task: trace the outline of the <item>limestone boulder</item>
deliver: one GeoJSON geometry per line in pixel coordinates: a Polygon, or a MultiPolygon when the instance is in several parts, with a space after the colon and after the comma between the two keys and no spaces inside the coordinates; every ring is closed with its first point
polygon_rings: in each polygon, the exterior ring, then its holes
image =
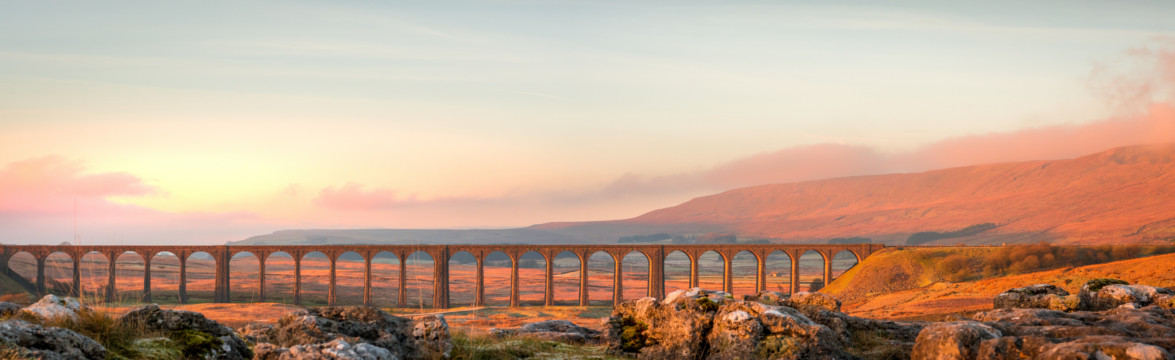
{"type": "Polygon", "coordinates": [[[841,301],[830,295],[817,292],[799,292],[791,295],[783,304],[792,307],[802,307],[809,306],[821,308],[831,311],[840,311],[842,305],[841,301]]]}
{"type": "Polygon", "coordinates": [[[707,339],[710,349],[709,359],[721,360],[732,359],[744,359],[753,357],[756,349],[764,334],[762,323],[745,311],[739,310],[721,312],[715,316],[712,330],[707,339]]]}
{"type": "Polygon", "coordinates": [[[271,324],[250,324],[235,330],[242,338],[248,342],[256,344],[259,343],[270,343],[269,334],[275,326],[271,324]]]}
{"type": "Polygon", "coordinates": [[[161,309],[158,305],[152,304],[136,308],[117,318],[120,324],[142,328],[163,333],[172,339],[182,339],[186,343],[197,343],[204,344],[197,348],[187,349],[189,357],[201,357],[207,359],[241,360],[253,358],[253,354],[248,344],[230,328],[206,317],[199,313],[190,311],[161,309]]]}
{"type": "Polygon", "coordinates": [[[494,328],[490,330],[491,335],[500,336],[525,336],[544,340],[561,342],[575,344],[592,343],[600,341],[601,332],[597,330],[579,326],[567,320],[548,320],[539,322],[531,323],[526,324],[518,328],[510,329],[502,329],[494,328]]]}
{"type": "Polygon", "coordinates": [[[977,322],[951,322],[947,323],[938,323],[927,326],[921,331],[917,338],[911,354],[911,359],[918,360],[953,360],[976,359],[979,352],[980,343],[986,340],[999,338],[1003,334],[998,330],[985,324],[977,322]]]}
{"type": "Polygon", "coordinates": [[[718,302],[700,292],[677,297],[670,303],[657,302],[653,297],[623,302],[615,308],[605,324],[606,337],[609,348],[622,353],[634,354],[643,359],[699,359],[705,352],[705,337],[711,329],[713,316],[717,312],[718,302]]]}
{"type": "Polygon", "coordinates": [[[1149,344],[1137,342],[1129,338],[1117,337],[1088,337],[1046,346],[1044,351],[1034,358],[1045,360],[1082,359],[1165,360],[1173,359],[1171,355],[1165,348],[1149,344]]]}
{"type": "Polygon", "coordinates": [[[409,356],[418,356],[422,358],[450,358],[452,347],[452,341],[448,325],[443,315],[427,315],[414,319],[412,322],[411,340],[415,343],[415,352],[409,356]]]}
{"type": "Polygon", "coordinates": [[[268,343],[259,343],[254,350],[256,354],[254,360],[394,360],[399,359],[386,349],[366,343],[352,344],[342,339],[336,339],[329,342],[300,345],[287,348],[278,346],[268,343]]]}
{"type": "MultiPolygon", "coordinates": [[[[651,298],[620,303],[605,324],[607,345],[614,352],[636,356],[641,359],[810,359],[852,359],[856,357],[845,350],[849,347],[850,331],[856,326],[886,339],[891,335],[881,329],[886,326],[873,324],[872,320],[855,318],[817,306],[808,306],[802,311],[794,308],[751,301],[730,299],[722,293],[696,289],[670,293],[665,300],[658,302],[651,298]],[[806,316],[804,312],[811,312],[838,329],[833,329],[806,316]]],[[[908,344],[913,347],[913,335],[908,344]]]]}
{"type": "Polygon", "coordinates": [[[993,300],[994,308],[1038,308],[1065,311],[1074,311],[1081,308],[1081,300],[1079,296],[1072,295],[1063,289],[1051,284],[1038,284],[1025,287],[1010,289],[996,296],[993,300]]]}
{"type": "Polygon", "coordinates": [[[85,311],[90,311],[90,308],[82,304],[78,299],[70,297],[59,297],[50,293],[35,303],[23,308],[23,311],[34,315],[46,321],[52,321],[65,319],[78,320],[78,312],[85,311]]]}
{"type": "Polygon", "coordinates": [[[365,344],[385,349],[396,359],[424,359],[447,358],[451,355],[452,344],[447,323],[442,315],[423,316],[415,320],[394,316],[375,308],[358,306],[336,306],[301,310],[281,318],[275,325],[267,330],[258,328],[262,332],[251,334],[254,338],[268,340],[271,345],[277,348],[268,350],[275,353],[282,353],[300,345],[324,344],[340,339],[353,347],[365,344]]]}
{"type": "Polygon", "coordinates": [[[785,303],[788,299],[790,295],[774,291],[763,291],[753,296],[749,296],[746,300],[758,302],[770,305],[786,305],[785,303]]]}
{"type": "Polygon", "coordinates": [[[96,341],[70,330],[54,327],[44,327],[21,320],[11,319],[0,323],[0,342],[8,345],[25,358],[55,360],[101,360],[106,358],[106,349],[96,341]]]}

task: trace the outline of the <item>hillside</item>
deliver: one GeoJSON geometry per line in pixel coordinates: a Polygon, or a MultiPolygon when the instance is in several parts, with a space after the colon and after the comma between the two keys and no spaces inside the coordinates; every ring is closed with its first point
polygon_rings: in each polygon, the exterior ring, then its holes
{"type": "Polygon", "coordinates": [[[990,277],[955,283],[945,282],[942,274],[935,271],[934,264],[951,255],[959,254],[978,259],[988,255],[999,248],[924,248],[920,249],[887,249],[881,253],[871,256],[820,291],[843,299],[845,312],[857,316],[891,319],[937,319],[947,315],[991,309],[993,297],[1006,290],[1031,284],[1047,283],[1056,285],[1075,294],[1086,281],[1097,278],[1114,278],[1136,283],[1167,287],[1175,286],[1175,254],[1156,255],[1083,266],[1059,268],[1014,275],[990,277]]]}
{"type": "Polygon", "coordinates": [[[1171,206],[1169,194],[1175,193],[1175,144],[1118,148],[1074,159],[979,165],[918,173],[878,175],[748,187],[693,199],[680,205],[651,212],[629,220],[598,223],[558,223],[535,226],[542,229],[586,233],[595,228],[607,229],[622,226],[670,227],[700,224],[750,237],[778,238],[791,243],[842,237],[860,236],[891,244],[901,244],[913,233],[927,231],[949,232],[980,224],[993,223],[997,227],[977,234],[935,241],[929,244],[989,244],[1048,241],[1064,243],[1157,243],[1175,240],[1175,206],[1171,206]]]}
{"type": "Polygon", "coordinates": [[[863,237],[891,245],[905,244],[913,233],[939,232],[921,237],[929,240],[926,245],[1029,243],[1044,241],[1080,244],[1175,243],[1175,207],[1169,204],[1175,188],[1175,144],[1120,147],[1075,159],[979,165],[916,173],[877,175],[747,187],[690,200],[680,205],[658,210],[628,220],[548,223],[517,229],[433,230],[372,229],[368,230],[292,230],[254,237],[236,244],[288,243],[293,244],[361,243],[435,244],[440,243],[615,243],[619,237],[660,233],[683,235],[711,233],[732,233],[744,238],[772,238],[784,242],[824,242],[833,238],[863,237]]]}

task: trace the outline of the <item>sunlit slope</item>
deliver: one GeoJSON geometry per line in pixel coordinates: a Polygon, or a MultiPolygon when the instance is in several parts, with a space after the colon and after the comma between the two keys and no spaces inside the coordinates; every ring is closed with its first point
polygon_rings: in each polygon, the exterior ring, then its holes
{"type": "Polygon", "coordinates": [[[909,268],[917,271],[910,274],[911,281],[890,284],[878,283],[896,275],[896,267],[888,266],[885,262],[914,263],[928,259],[920,254],[903,251],[896,251],[877,258],[871,257],[826,288],[825,291],[845,300],[845,312],[859,316],[899,319],[908,318],[922,318],[935,315],[964,313],[992,308],[992,298],[1004,290],[1035,284],[1055,284],[1075,294],[1086,281],[1097,278],[1113,278],[1125,280],[1131,283],[1168,287],[1175,286],[1175,254],[1158,255],[1077,267],[1069,267],[1008,276],[993,277],[958,283],[942,282],[942,275],[934,272],[932,264],[909,268]]]}
{"type": "Polygon", "coordinates": [[[1118,148],[1074,159],[981,165],[909,174],[889,174],[748,187],[694,199],[678,206],[657,210],[632,219],[608,223],[568,223],[540,225],[543,229],[587,232],[592,228],[638,224],[663,227],[676,224],[704,224],[749,237],[779,238],[788,241],[819,241],[837,237],[862,236],[892,244],[903,243],[912,233],[926,231],[952,231],[978,224],[993,223],[999,227],[967,237],[938,240],[933,244],[997,244],[1005,242],[1036,242],[1044,240],[1066,243],[1154,243],[1175,241],[1175,206],[1171,206],[1171,194],[1175,194],[1175,144],[1118,148]]]}
{"type": "Polygon", "coordinates": [[[835,296],[845,302],[851,302],[872,296],[927,286],[944,280],[945,276],[935,269],[935,262],[956,254],[981,259],[996,249],[992,248],[959,247],[937,248],[918,248],[908,247],[902,249],[888,248],[871,255],[855,266],[849,269],[821,291],[835,296]]]}

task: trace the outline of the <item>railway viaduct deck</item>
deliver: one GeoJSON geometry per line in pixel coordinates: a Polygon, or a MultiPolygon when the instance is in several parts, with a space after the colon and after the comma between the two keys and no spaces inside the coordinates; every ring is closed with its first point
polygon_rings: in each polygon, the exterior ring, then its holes
{"type": "MultiPolygon", "coordinates": [[[[330,271],[327,299],[328,305],[336,302],[336,262],[343,253],[354,252],[364,258],[363,304],[372,304],[372,285],[371,266],[373,257],[380,252],[389,252],[399,258],[400,274],[404,274],[406,258],[413,253],[424,252],[433,258],[433,308],[449,308],[449,260],[456,254],[465,252],[476,258],[476,282],[474,306],[484,306],[484,279],[483,264],[486,256],[494,252],[504,253],[511,258],[510,306],[519,306],[519,259],[524,253],[536,252],[545,259],[545,305],[554,305],[553,261],[557,254],[569,252],[580,258],[579,305],[583,306],[588,304],[587,258],[597,253],[607,253],[614,261],[616,274],[622,274],[623,258],[630,253],[638,253],[648,260],[648,296],[660,299],[665,296],[664,260],[670,254],[679,251],[690,258],[690,287],[699,285],[698,259],[705,252],[716,252],[721,256],[724,266],[723,289],[733,293],[732,262],[735,254],[746,251],[755,256],[757,262],[756,291],[766,290],[765,258],[776,250],[787,254],[791,261],[790,292],[797,292],[799,287],[799,258],[808,251],[818,252],[824,259],[823,277],[825,285],[833,280],[831,259],[840,251],[849,251],[860,261],[884,247],[880,244],[854,244],[836,245],[814,244],[722,244],[718,245],[320,245],[194,246],[74,245],[0,245],[0,268],[10,272],[8,263],[12,256],[24,252],[36,259],[35,289],[45,295],[45,265],[47,256],[57,253],[68,255],[73,263],[72,291],[76,294],[81,290],[80,261],[86,254],[97,253],[106,257],[110,266],[105,301],[112,301],[116,282],[115,261],[120,254],[131,252],[141,255],[145,263],[142,296],[144,302],[151,302],[151,260],[156,254],[171,253],[180,259],[179,300],[184,303],[186,297],[186,268],[189,255],[201,252],[209,254],[215,261],[215,280],[213,300],[217,302],[230,302],[230,260],[235,256],[249,253],[259,258],[260,300],[265,300],[265,259],[275,253],[284,252],[294,258],[294,303],[301,303],[301,262],[304,255],[319,251],[329,257],[330,271]]],[[[613,276],[613,302],[618,303],[623,300],[623,276],[613,276]]],[[[405,304],[405,276],[399,276],[399,304],[405,304]]]]}

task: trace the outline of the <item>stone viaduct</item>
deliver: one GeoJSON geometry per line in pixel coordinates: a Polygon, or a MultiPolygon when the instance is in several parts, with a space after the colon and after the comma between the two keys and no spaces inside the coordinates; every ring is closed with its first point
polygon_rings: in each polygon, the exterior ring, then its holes
{"type": "MultiPolygon", "coordinates": [[[[11,273],[7,263],[13,256],[24,251],[36,259],[35,287],[39,293],[45,294],[45,262],[49,254],[64,253],[74,262],[72,290],[76,295],[81,287],[80,265],[82,257],[91,253],[99,253],[106,257],[109,265],[106,301],[112,301],[116,280],[115,261],[120,254],[131,252],[141,255],[144,262],[144,281],[142,301],[151,302],[150,261],[158,253],[172,253],[180,259],[179,301],[186,302],[186,267],[189,255],[201,252],[211,255],[215,260],[214,302],[230,302],[229,260],[240,254],[250,253],[259,259],[260,301],[265,300],[265,261],[271,254],[282,252],[292,255],[294,262],[294,303],[301,304],[301,261],[306,253],[321,252],[330,259],[330,272],[327,302],[334,305],[336,294],[336,262],[343,253],[354,252],[363,257],[365,265],[363,299],[365,306],[372,303],[371,263],[374,256],[382,252],[392,253],[400,262],[398,304],[405,304],[405,260],[413,253],[424,252],[433,258],[433,308],[449,308],[449,261],[455,253],[466,252],[476,258],[476,282],[474,306],[484,306],[484,280],[483,265],[486,256],[494,252],[502,252],[511,258],[510,306],[519,306],[519,260],[524,253],[535,252],[545,258],[545,305],[552,306],[554,297],[553,260],[561,252],[570,252],[579,258],[579,306],[588,305],[588,258],[598,252],[607,253],[614,261],[616,274],[622,274],[623,258],[633,252],[643,255],[648,261],[648,296],[661,299],[665,296],[664,261],[669,254],[679,251],[690,258],[690,287],[699,286],[699,258],[703,253],[717,252],[723,260],[724,291],[733,293],[732,260],[739,252],[748,252],[757,258],[756,291],[766,291],[765,259],[773,252],[780,251],[790,257],[790,292],[797,292],[799,287],[799,259],[805,252],[816,251],[824,260],[823,283],[828,284],[833,280],[831,259],[841,251],[853,253],[858,262],[884,247],[880,244],[857,244],[835,245],[813,244],[725,244],[720,245],[308,245],[210,246],[0,245],[0,268],[11,273]]],[[[613,276],[613,303],[622,302],[623,276],[613,276]]]]}

